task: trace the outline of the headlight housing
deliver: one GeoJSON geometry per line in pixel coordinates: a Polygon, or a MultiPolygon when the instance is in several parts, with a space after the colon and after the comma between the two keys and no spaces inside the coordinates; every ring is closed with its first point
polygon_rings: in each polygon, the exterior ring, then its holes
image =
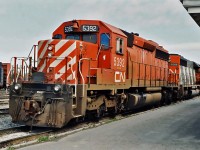
{"type": "Polygon", "coordinates": [[[48,52],[48,58],[52,58],[53,55],[52,52],[48,52]]]}
{"type": "Polygon", "coordinates": [[[17,94],[18,93],[20,92],[22,87],[21,84],[15,84],[14,86],[14,90],[17,94]]]}
{"type": "Polygon", "coordinates": [[[61,85],[55,85],[54,90],[55,93],[59,93],[61,90],[61,85]]]}
{"type": "Polygon", "coordinates": [[[48,45],[47,49],[50,51],[52,51],[54,47],[53,45],[48,45]]]}

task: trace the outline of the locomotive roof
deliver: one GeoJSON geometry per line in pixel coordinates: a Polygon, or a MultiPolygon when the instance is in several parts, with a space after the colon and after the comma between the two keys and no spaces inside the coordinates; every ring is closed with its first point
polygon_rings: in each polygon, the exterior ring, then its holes
{"type": "Polygon", "coordinates": [[[168,49],[167,51],[163,46],[160,46],[159,44],[152,40],[148,40],[149,44],[150,42],[151,44],[156,46],[156,50],[157,49],[161,51],[165,51],[164,52],[168,53],[168,49]]]}
{"type": "Polygon", "coordinates": [[[180,59],[187,61],[191,61],[187,59],[179,54],[171,53],[169,54],[171,55],[175,55],[180,57],[180,59]]]}
{"type": "Polygon", "coordinates": [[[121,28],[118,28],[109,24],[105,22],[99,21],[102,23],[108,28],[110,29],[108,30],[110,30],[114,33],[116,33],[124,36],[127,37],[120,29],[121,28]]]}
{"type": "Polygon", "coordinates": [[[200,68],[200,64],[199,64],[195,62],[193,62],[194,66],[194,68],[200,68]]]}
{"type": "Polygon", "coordinates": [[[96,22],[98,24],[102,24],[110,30],[111,32],[119,34],[125,37],[128,37],[120,30],[121,29],[114,26],[100,20],[83,20],[79,19],[81,20],[75,20],[67,21],[61,24],[61,25],[66,23],[76,21],[81,23],[85,23],[88,22],[89,23],[94,22],[92,23],[96,22]]]}

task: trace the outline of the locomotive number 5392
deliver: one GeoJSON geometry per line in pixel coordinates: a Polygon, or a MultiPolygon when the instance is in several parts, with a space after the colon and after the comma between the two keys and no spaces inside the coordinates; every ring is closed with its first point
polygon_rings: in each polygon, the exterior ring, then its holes
{"type": "Polygon", "coordinates": [[[96,25],[83,25],[81,28],[82,31],[85,32],[97,32],[98,30],[98,26],[96,25]]]}

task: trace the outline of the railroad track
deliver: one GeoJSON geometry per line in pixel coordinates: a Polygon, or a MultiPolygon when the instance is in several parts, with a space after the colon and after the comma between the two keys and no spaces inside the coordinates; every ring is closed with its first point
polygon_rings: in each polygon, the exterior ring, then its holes
{"type": "Polygon", "coordinates": [[[0,109],[0,115],[7,115],[9,112],[9,108],[4,108],[0,109]]]}
{"type": "Polygon", "coordinates": [[[15,145],[24,142],[30,141],[40,137],[46,135],[52,131],[52,129],[43,128],[39,128],[35,129],[30,132],[30,127],[25,126],[22,126],[18,127],[12,128],[1,130],[0,131],[0,149],[3,148],[13,145],[15,145]]]}
{"type": "Polygon", "coordinates": [[[8,104],[9,99],[0,99],[0,105],[2,105],[5,104],[3,105],[8,104]]]}
{"type": "Polygon", "coordinates": [[[0,99],[0,105],[8,105],[9,104],[9,100],[7,99],[4,100],[0,99]]]}
{"type": "Polygon", "coordinates": [[[61,137],[67,135],[83,130],[99,126],[100,125],[110,122],[124,118],[126,117],[119,115],[117,115],[113,121],[113,118],[107,117],[102,118],[99,122],[83,121],[84,122],[75,123],[71,123],[68,125],[60,129],[39,128],[33,128],[33,129],[30,133],[30,127],[24,126],[23,126],[12,128],[1,130],[0,131],[0,149],[3,148],[10,146],[19,145],[17,144],[25,143],[31,141],[36,140],[43,136],[54,137],[61,137]]]}
{"type": "Polygon", "coordinates": [[[4,96],[0,95],[0,100],[8,100],[9,99],[9,95],[2,95],[4,96]]]}
{"type": "Polygon", "coordinates": [[[0,130],[0,137],[4,137],[3,136],[8,134],[13,133],[19,132],[25,130],[24,128],[23,130],[24,126],[20,126],[18,127],[14,127],[3,129],[0,130]]]}

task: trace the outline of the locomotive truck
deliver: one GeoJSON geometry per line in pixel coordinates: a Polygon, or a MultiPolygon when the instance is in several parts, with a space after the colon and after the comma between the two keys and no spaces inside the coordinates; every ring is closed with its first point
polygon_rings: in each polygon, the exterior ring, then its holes
{"type": "Polygon", "coordinates": [[[83,119],[88,116],[99,118],[105,113],[112,115],[116,113],[131,110],[150,105],[170,104],[173,101],[197,95],[199,94],[199,86],[196,85],[195,78],[194,67],[189,66],[189,61],[185,59],[184,65],[181,63],[183,58],[179,55],[170,55],[167,50],[152,40],[147,40],[141,37],[136,33],[130,33],[126,31],[99,20],[73,20],[62,23],[53,33],[52,39],[39,41],[34,47],[34,57],[23,58],[21,67],[17,66],[17,62],[18,58],[14,57],[14,65],[13,84],[11,85],[9,105],[9,112],[14,123],[32,126],[53,127],[60,128],[64,126],[71,120],[83,119]],[[192,78],[190,82],[183,82],[179,72],[183,65],[185,69],[190,68],[192,74],[189,74],[192,78]],[[28,59],[29,65],[24,63],[28,59]],[[177,61],[175,56],[179,57],[177,61]]]}

